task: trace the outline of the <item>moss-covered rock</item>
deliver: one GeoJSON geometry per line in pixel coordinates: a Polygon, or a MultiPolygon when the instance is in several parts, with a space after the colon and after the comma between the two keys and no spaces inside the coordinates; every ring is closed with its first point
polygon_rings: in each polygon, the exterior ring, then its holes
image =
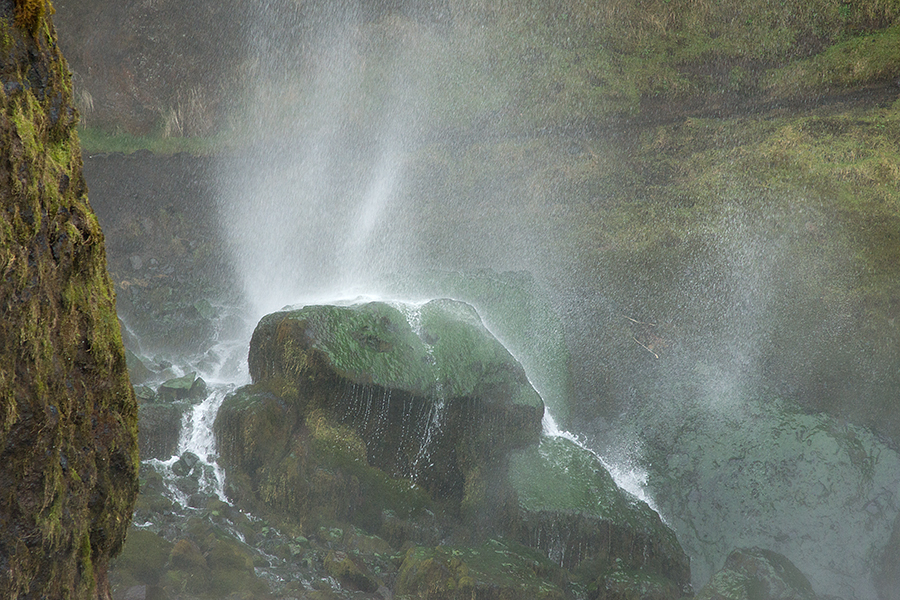
{"type": "Polygon", "coordinates": [[[342,520],[359,523],[372,530],[380,530],[383,522],[390,536],[405,536],[419,529],[407,520],[424,516],[423,510],[431,505],[431,500],[423,490],[407,478],[394,478],[367,463],[365,445],[352,429],[328,420],[320,410],[304,416],[298,407],[272,394],[253,387],[244,387],[225,399],[216,419],[215,428],[221,463],[227,467],[226,492],[242,505],[275,520],[311,532],[321,523],[342,520]]]}
{"type": "Polygon", "coordinates": [[[499,272],[489,269],[454,271],[436,270],[394,273],[380,279],[374,286],[388,297],[407,298],[451,298],[473,305],[486,326],[524,367],[530,381],[558,422],[567,423],[572,393],[570,374],[570,358],[562,321],[550,300],[550,293],[527,271],[499,272]]]}
{"type": "Polygon", "coordinates": [[[540,549],[579,578],[609,592],[600,598],[613,598],[612,591],[644,586],[652,581],[663,598],[676,598],[690,589],[690,561],[678,542],[673,531],[662,523],[658,514],[641,501],[620,489],[596,455],[567,438],[545,436],[539,445],[515,453],[510,460],[509,477],[521,509],[517,531],[520,541],[532,547],[540,549]]]}
{"type": "Polygon", "coordinates": [[[251,341],[250,370],[255,383],[278,377],[296,378],[315,375],[316,360],[348,382],[399,390],[424,398],[435,397],[441,399],[477,397],[488,403],[509,403],[543,409],[542,400],[528,383],[523,370],[504,347],[484,327],[479,316],[471,305],[442,298],[419,306],[378,302],[349,306],[311,306],[296,310],[267,316],[260,322],[251,341]]]}
{"type": "Polygon", "coordinates": [[[57,45],[55,29],[47,17],[51,4],[42,0],[8,0],[0,3],[0,194],[0,302],[4,312],[0,328],[0,597],[94,598],[108,594],[106,576],[109,559],[121,550],[137,491],[137,407],[128,377],[112,287],[107,271],[103,237],[87,197],[78,140],[70,74],[57,45]]]}
{"type": "Polygon", "coordinates": [[[734,547],[764,547],[789,557],[808,577],[819,593],[850,597],[874,597],[878,557],[890,543],[891,529],[897,514],[897,474],[900,470],[900,458],[892,448],[863,427],[841,423],[823,414],[804,414],[775,399],[752,399],[741,393],[720,392],[709,398],[700,398],[694,408],[669,409],[665,415],[652,420],[646,412],[637,424],[650,441],[648,483],[662,513],[678,534],[680,543],[691,556],[695,587],[705,584],[734,547]],[[848,553],[848,547],[861,550],[848,553]]]}
{"type": "Polygon", "coordinates": [[[435,300],[420,306],[373,303],[351,306],[313,306],[294,311],[272,314],[262,319],[252,337],[249,361],[254,382],[277,393],[294,423],[302,419],[320,445],[332,438],[348,441],[358,435],[362,459],[393,477],[409,478],[429,491],[437,499],[452,499],[472,505],[489,501],[486,496],[476,501],[468,491],[483,491],[478,479],[496,481],[489,473],[501,467],[508,451],[538,441],[544,404],[529,383],[523,369],[496,338],[490,335],[471,306],[450,300],[435,300]],[[350,428],[341,434],[337,423],[350,428]]]}

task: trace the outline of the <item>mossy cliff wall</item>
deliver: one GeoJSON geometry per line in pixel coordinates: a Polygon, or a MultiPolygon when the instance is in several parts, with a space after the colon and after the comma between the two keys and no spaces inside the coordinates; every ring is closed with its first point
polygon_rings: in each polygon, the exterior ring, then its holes
{"type": "Polygon", "coordinates": [[[136,405],[126,369],[111,282],[107,272],[103,237],[87,198],[68,68],[57,46],[50,2],[39,0],[0,0],[0,274],[0,556],[0,598],[109,598],[106,570],[109,558],[121,549],[137,490],[136,405]]]}

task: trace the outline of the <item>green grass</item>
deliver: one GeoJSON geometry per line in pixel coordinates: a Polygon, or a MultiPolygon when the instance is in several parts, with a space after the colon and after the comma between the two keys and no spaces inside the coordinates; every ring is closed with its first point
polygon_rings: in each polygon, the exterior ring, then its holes
{"type": "Polygon", "coordinates": [[[130,134],[122,132],[112,132],[98,128],[86,127],[79,127],[78,132],[82,150],[86,154],[119,153],[129,154],[141,150],[146,150],[161,155],[169,155],[183,152],[199,156],[212,155],[223,152],[232,147],[235,143],[229,135],[224,134],[208,137],[165,137],[157,133],[143,136],[130,134]]]}

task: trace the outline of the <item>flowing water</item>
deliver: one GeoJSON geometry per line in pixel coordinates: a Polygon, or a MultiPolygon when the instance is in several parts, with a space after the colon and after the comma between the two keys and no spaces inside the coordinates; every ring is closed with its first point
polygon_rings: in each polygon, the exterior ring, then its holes
{"type": "MultiPolygon", "coordinates": [[[[354,2],[313,7],[302,22],[289,20],[272,1],[260,3],[248,42],[246,77],[237,88],[237,127],[251,139],[245,148],[219,161],[219,220],[247,302],[243,318],[249,322],[286,305],[321,303],[367,295],[376,298],[406,297],[388,279],[436,269],[473,273],[480,269],[530,270],[540,282],[552,281],[565,257],[544,250],[547,233],[515,212],[492,212],[482,199],[425,191],[413,155],[427,147],[435,133],[427,130],[436,87],[427,82],[428,63],[415,49],[430,36],[425,26],[379,36],[354,2]]],[[[825,420],[804,427],[830,432],[815,455],[827,468],[822,472],[796,460],[809,438],[796,441],[796,418],[768,412],[750,400],[765,365],[761,350],[776,337],[768,313],[781,300],[768,275],[784,272],[793,250],[759,241],[738,216],[730,215],[727,236],[713,241],[727,276],[714,291],[728,297],[727,303],[685,273],[684,303],[704,307],[729,325],[728,335],[711,340],[703,360],[686,359],[662,377],[657,390],[651,385],[630,396],[622,420],[591,436],[564,431],[554,418],[566,414],[569,398],[545,385],[543,360],[539,344],[529,347],[511,339],[517,332],[497,306],[440,281],[415,288],[416,299],[446,296],[471,302],[497,336],[522,363],[547,403],[543,435],[566,437],[597,456],[622,488],[661,512],[697,560],[694,585],[701,585],[737,544],[770,544],[848,598],[873,599],[867,560],[856,561],[845,575],[832,554],[810,546],[809,538],[828,546],[853,538],[858,553],[871,554],[883,547],[898,506],[896,482],[886,473],[895,462],[895,452],[873,440],[874,459],[860,463],[850,440],[864,437],[825,420]],[[752,452],[739,443],[716,449],[723,457],[708,457],[720,434],[735,437],[750,429],[761,439],[775,439],[785,455],[743,463],[752,452]],[[771,510],[744,501],[742,496],[757,497],[772,471],[789,483],[792,472],[804,485],[772,490],[771,510]],[[842,473],[830,485],[852,482],[858,492],[851,498],[818,487],[825,471],[842,473]],[[715,490],[732,489],[728,498],[667,476],[682,467],[715,490]],[[710,508],[720,502],[732,502],[720,512],[741,523],[735,531],[710,508]],[[820,501],[816,508],[792,500],[816,490],[820,501]],[[822,520],[833,524],[834,535],[819,535],[822,520]],[[792,529],[789,522],[802,522],[816,533],[792,529]],[[849,505],[859,519],[841,519],[849,505]],[[729,475],[743,483],[731,487],[729,475]],[[706,437],[686,434],[701,429],[706,437]]],[[[212,374],[211,396],[186,412],[177,456],[157,464],[176,481],[173,467],[189,453],[200,459],[200,487],[224,499],[210,424],[231,383],[245,382],[245,371],[212,374]]],[[[419,427],[407,432],[420,444],[413,468],[428,464],[430,440],[441,427],[444,402],[438,397],[419,427]]],[[[355,420],[377,421],[388,400],[350,389],[348,399],[355,420]]],[[[423,181],[453,188],[437,176],[423,181]]],[[[190,503],[190,494],[178,490],[180,503],[190,503]]],[[[659,358],[642,339],[634,341],[659,358]]],[[[248,332],[239,340],[246,350],[248,332]]]]}

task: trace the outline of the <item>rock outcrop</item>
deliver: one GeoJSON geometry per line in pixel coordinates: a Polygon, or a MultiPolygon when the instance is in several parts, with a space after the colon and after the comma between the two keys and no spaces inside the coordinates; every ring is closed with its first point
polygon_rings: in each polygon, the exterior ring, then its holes
{"type": "Polygon", "coordinates": [[[0,1],[0,198],[0,303],[3,313],[0,323],[0,598],[108,598],[106,575],[109,559],[120,550],[130,521],[137,488],[137,409],[126,368],[112,285],[107,272],[103,236],[87,199],[69,71],[56,43],[56,33],[48,17],[52,5],[42,0],[0,1]]]}
{"type": "Polygon", "coordinates": [[[867,429],[838,421],[824,414],[804,414],[777,398],[758,399],[739,394],[715,396],[718,405],[706,413],[700,400],[695,406],[668,405],[665,412],[654,417],[649,410],[633,422],[631,432],[640,428],[654,450],[649,456],[649,484],[655,491],[657,502],[691,558],[695,587],[703,586],[735,547],[762,547],[787,556],[809,578],[818,593],[847,598],[876,598],[874,574],[879,570],[877,560],[889,545],[893,522],[897,515],[897,474],[900,470],[900,455],[867,429]],[[848,554],[846,547],[864,549],[848,554]]]}

